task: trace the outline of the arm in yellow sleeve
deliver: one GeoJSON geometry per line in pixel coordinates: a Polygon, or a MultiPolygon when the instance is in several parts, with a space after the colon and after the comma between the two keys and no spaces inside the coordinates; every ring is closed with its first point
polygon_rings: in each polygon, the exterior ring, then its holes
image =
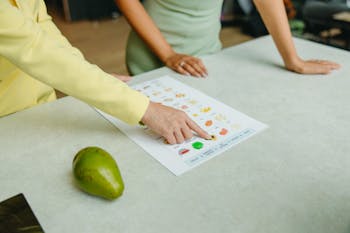
{"type": "Polygon", "coordinates": [[[12,6],[6,1],[0,1],[0,55],[6,58],[22,70],[38,80],[65,93],[75,97],[108,113],[130,124],[136,124],[143,116],[148,106],[149,102],[148,98],[130,88],[124,83],[103,72],[100,68],[85,61],[73,48],[62,42],[60,34],[57,37],[50,35],[31,19],[25,17],[17,8],[12,6]]]}

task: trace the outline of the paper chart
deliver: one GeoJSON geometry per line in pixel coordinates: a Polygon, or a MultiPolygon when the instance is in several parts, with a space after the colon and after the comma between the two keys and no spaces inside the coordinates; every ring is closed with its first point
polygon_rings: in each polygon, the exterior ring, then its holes
{"type": "Polygon", "coordinates": [[[105,113],[99,111],[104,117],[112,123],[163,165],[176,175],[180,175],[185,172],[190,170],[195,167],[227,150],[235,145],[265,129],[267,126],[228,106],[201,92],[178,81],[168,76],[164,76],[156,79],[131,86],[134,89],[147,95],[152,101],[156,102],[185,111],[196,123],[213,136],[213,140],[206,140],[196,136],[189,140],[181,144],[173,145],[166,144],[164,138],[156,134],[146,127],[140,127],[130,126],[115,118],[105,113]]]}

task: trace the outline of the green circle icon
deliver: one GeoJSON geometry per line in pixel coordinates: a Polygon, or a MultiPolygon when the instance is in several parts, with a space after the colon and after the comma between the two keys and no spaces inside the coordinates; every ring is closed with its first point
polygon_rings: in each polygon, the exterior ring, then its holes
{"type": "Polygon", "coordinates": [[[203,147],[203,143],[201,142],[197,142],[199,141],[195,142],[192,144],[192,147],[199,150],[200,149],[203,147]]]}

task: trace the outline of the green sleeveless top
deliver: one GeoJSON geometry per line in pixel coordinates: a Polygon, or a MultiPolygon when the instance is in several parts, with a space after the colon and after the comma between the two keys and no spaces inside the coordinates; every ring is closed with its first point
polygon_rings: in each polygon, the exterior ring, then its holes
{"type": "MultiPolygon", "coordinates": [[[[144,7],[162,33],[167,41],[177,53],[183,53],[195,56],[206,54],[215,53],[221,49],[221,43],[219,39],[219,33],[221,28],[220,19],[221,9],[223,0],[144,0],[144,7]]],[[[158,68],[164,65],[152,52],[135,32],[131,31],[128,40],[126,52],[126,60],[129,71],[132,75],[138,74],[158,68]]]]}

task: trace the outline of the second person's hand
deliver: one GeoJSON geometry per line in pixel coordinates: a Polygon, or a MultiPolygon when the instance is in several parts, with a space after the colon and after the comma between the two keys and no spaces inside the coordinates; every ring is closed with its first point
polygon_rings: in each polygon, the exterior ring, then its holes
{"type": "Polygon", "coordinates": [[[340,68],[340,65],[334,62],[325,60],[315,60],[317,59],[311,60],[303,60],[299,58],[298,58],[291,62],[287,63],[286,66],[287,69],[300,74],[328,74],[332,72],[332,71],[340,68]]]}
{"type": "Polygon", "coordinates": [[[211,136],[201,128],[193,121],[189,118],[185,112],[153,102],[150,102],[147,110],[142,119],[142,123],[148,126],[152,130],[156,133],[162,136],[166,139],[169,144],[179,144],[193,137],[193,131],[200,137],[207,139],[211,139],[211,136]]]}
{"type": "Polygon", "coordinates": [[[165,65],[170,68],[179,73],[185,75],[190,75],[196,77],[205,77],[208,75],[207,70],[202,61],[198,58],[184,54],[175,53],[169,57],[165,60],[165,65]]]}

